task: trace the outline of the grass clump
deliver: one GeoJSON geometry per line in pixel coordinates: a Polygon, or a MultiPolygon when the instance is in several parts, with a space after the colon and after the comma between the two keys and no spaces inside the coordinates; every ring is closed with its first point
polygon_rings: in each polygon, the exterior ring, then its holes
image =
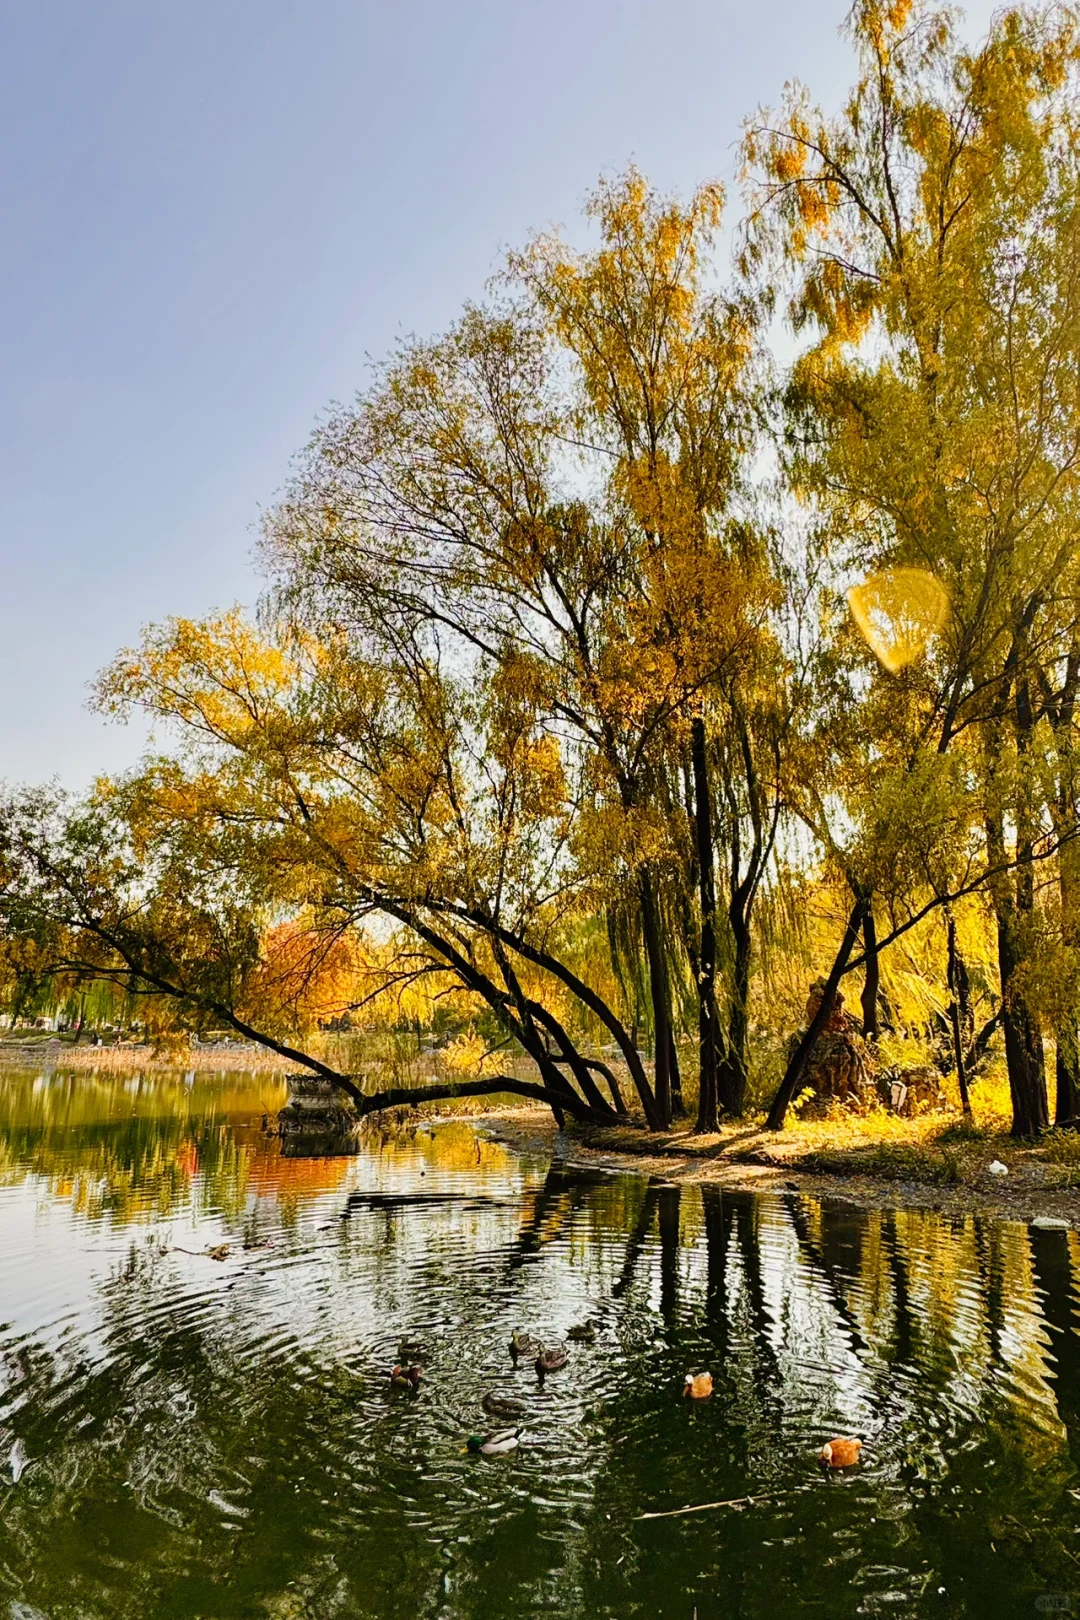
{"type": "Polygon", "coordinates": [[[1080,1188],[1080,1131],[1055,1129],[1051,1131],[1043,1138],[1041,1146],[1050,1167],[1049,1183],[1058,1189],[1080,1188]]]}
{"type": "Polygon", "coordinates": [[[862,1174],[890,1180],[909,1180],[941,1185],[960,1185],[964,1179],[962,1163],[958,1155],[947,1149],[939,1151],[921,1144],[886,1142],[857,1148],[814,1150],[802,1157],[800,1167],[820,1173],[846,1176],[862,1174]]]}
{"type": "Polygon", "coordinates": [[[1080,1131],[1054,1129],[1043,1138],[1043,1147],[1046,1157],[1049,1162],[1080,1170],[1080,1131]]]}
{"type": "Polygon", "coordinates": [[[938,1141],[942,1143],[963,1143],[984,1141],[989,1134],[988,1129],[971,1116],[964,1116],[942,1129],[938,1136],[938,1141]]]}

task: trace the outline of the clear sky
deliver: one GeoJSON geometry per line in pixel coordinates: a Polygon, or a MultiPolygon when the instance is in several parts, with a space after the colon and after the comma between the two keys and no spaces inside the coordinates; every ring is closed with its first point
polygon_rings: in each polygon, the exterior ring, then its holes
{"type": "MultiPolygon", "coordinates": [[[[573,228],[584,192],[632,158],[665,190],[733,176],[741,118],[799,76],[825,105],[837,105],[852,74],[849,48],[837,35],[845,0],[403,0],[4,0],[0,5],[0,195],[4,222],[0,272],[0,776],[15,782],[57,776],[74,786],[134,760],[140,737],[86,713],[87,681],[148,620],[254,600],[260,587],[250,561],[259,509],[272,499],[322,408],[364,386],[366,357],[383,355],[398,333],[438,331],[481,288],[505,249],[552,222],[573,228]]],[[[991,6],[968,6],[969,28],[982,28],[991,6]]]]}

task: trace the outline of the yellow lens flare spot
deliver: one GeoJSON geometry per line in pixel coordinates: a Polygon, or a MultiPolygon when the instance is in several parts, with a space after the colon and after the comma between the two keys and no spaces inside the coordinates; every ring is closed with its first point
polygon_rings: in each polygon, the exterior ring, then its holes
{"type": "Polygon", "coordinates": [[[896,673],[922,656],[932,638],[944,623],[949,609],[949,595],[943,586],[930,571],[914,568],[897,568],[880,572],[847,592],[847,600],[854,619],[870,648],[890,673],[896,673]]]}

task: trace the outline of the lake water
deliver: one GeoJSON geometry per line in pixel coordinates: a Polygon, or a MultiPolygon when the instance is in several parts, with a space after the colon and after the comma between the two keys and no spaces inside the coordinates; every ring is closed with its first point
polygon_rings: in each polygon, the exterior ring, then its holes
{"type": "Polygon", "coordinates": [[[260,1124],[284,1099],[274,1079],[49,1076],[0,1072],[0,1620],[208,1620],[358,1617],[739,1617],[897,1615],[1027,1616],[1060,1611],[1080,1586],[1080,1240],[1075,1233],[976,1218],[856,1210],[798,1195],[733,1196],[521,1158],[464,1122],[441,1124],[346,1160],[285,1161],[260,1124]],[[569,1365],[540,1386],[531,1366],[513,1371],[506,1344],[517,1324],[553,1340],[590,1315],[600,1323],[595,1347],[571,1346],[569,1365]],[[493,1426],[479,1402],[492,1389],[526,1405],[522,1449],[494,1459],[463,1453],[465,1437],[493,1426]],[[428,1376],[416,1398],[391,1391],[387,1376],[404,1335],[421,1345],[428,1376]],[[815,1453],[834,1434],[864,1436],[864,1465],[829,1475],[815,1453]],[[717,1393],[701,1406],[679,1398],[685,1371],[711,1368],[717,1393]],[[764,1499],[668,1519],[643,1514],[747,1497],[764,1499]]]}

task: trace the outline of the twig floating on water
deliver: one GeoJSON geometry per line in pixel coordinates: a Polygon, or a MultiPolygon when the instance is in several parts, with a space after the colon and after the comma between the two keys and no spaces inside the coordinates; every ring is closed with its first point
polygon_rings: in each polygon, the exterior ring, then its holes
{"type": "Polygon", "coordinates": [[[775,1493],[768,1495],[750,1496],[722,1501],[709,1502],[671,1510],[644,1513],[636,1516],[636,1520],[648,1520],[687,1515],[711,1509],[730,1507],[736,1507],[773,1500],[775,1493]]]}

